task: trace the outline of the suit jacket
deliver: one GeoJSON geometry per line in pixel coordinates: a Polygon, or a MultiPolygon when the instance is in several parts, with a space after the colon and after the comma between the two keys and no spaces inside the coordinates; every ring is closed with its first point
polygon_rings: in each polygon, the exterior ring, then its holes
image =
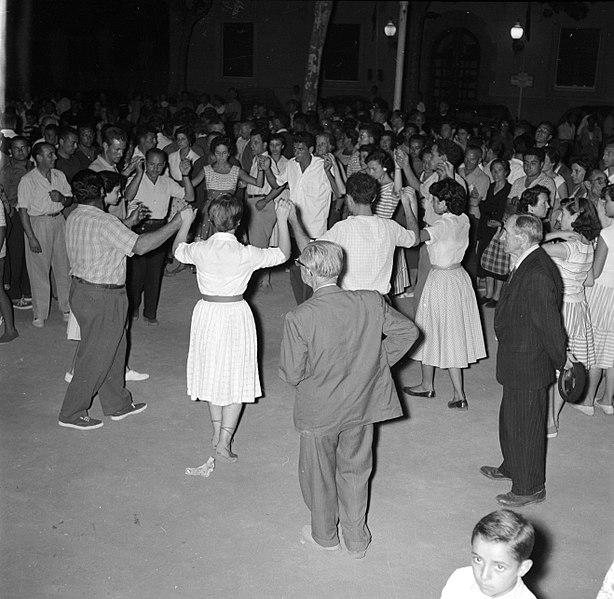
{"type": "Polygon", "coordinates": [[[517,389],[539,389],[547,386],[555,380],[554,370],[562,368],[566,360],[566,335],[561,314],[563,284],[557,267],[540,247],[524,259],[511,279],[505,286],[495,312],[494,325],[499,344],[497,354],[497,381],[504,386],[517,389]]]}
{"type": "Polygon", "coordinates": [[[309,431],[324,435],[363,425],[398,417],[403,414],[390,369],[411,347],[418,337],[418,330],[412,322],[387,304],[379,293],[372,291],[344,291],[334,285],[317,290],[311,298],[286,315],[280,358],[280,377],[296,388],[294,415],[295,426],[300,431],[309,431]]]}

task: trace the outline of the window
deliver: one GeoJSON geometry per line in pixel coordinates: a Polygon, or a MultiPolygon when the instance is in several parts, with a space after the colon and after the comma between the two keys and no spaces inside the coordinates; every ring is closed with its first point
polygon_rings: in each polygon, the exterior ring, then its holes
{"type": "Polygon", "coordinates": [[[230,77],[254,77],[254,72],[253,64],[254,60],[254,28],[252,23],[224,23],[223,28],[223,76],[230,77]]]}
{"type": "Polygon", "coordinates": [[[324,68],[323,75],[325,80],[350,81],[358,81],[359,75],[360,25],[342,24],[329,24],[322,60],[324,68]]]}
{"type": "Polygon", "coordinates": [[[562,87],[595,88],[598,54],[600,39],[600,29],[584,29],[562,28],[560,33],[555,86],[562,87]]]}
{"type": "Polygon", "coordinates": [[[453,103],[463,103],[476,102],[478,95],[478,81],[481,53],[479,43],[473,34],[466,29],[458,28],[448,29],[434,46],[431,61],[431,95],[433,103],[437,103],[443,100],[453,103]]]}

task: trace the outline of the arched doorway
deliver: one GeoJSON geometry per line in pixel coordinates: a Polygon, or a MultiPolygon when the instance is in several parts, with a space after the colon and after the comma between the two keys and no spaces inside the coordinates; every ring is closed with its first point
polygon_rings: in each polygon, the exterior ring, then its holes
{"type": "Polygon", "coordinates": [[[477,38],[468,30],[464,28],[448,28],[434,45],[431,55],[431,105],[437,106],[440,101],[447,100],[451,105],[469,103],[477,101],[478,93],[478,81],[481,51],[477,38]]]}

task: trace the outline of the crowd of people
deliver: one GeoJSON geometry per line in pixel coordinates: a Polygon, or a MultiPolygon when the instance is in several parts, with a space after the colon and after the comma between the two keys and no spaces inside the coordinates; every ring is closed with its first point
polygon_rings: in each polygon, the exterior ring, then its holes
{"type": "Polygon", "coordinates": [[[470,409],[463,382],[464,369],[487,356],[480,309],[494,309],[497,338],[497,380],[504,386],[500,417],[501,465],[480,468],[490,480],[512,480],[512,491],[496,496],[502,506],[519,507],[545,500],[545,438],[557,436],[563,400],[557,392],[555,371],[580,361],[590,373],[586,393],[576,408],[586,414],[614,412],[614,138],[601,137],[595,153],[592,122],[577,130],[574,123],[499,123],[486,127],[455,122],[444,102],[436,112],[389,110],[385,100],[374,98],[371,107],[321,105],[318,112],[300,113],[298,98],[289,101],[284,112],[271,112],[264,105],[242,106],[231,89],[226,101],[184,93],[173,99],[135,96],[118,109],[103,94],[90,106],[79,97],[9,101],[2,116],[0,189],[4,210],[0,210],[0,312],[4,322],[3,345],[18,337],[12,310],[32,310],[32,326],[44,328],[54,297],[73,338],[79,341],[59,419],[62,427],[88,431],[104,425],[87,414],[96,394],[105,414],[116,420],[144,411],[146,403],[134,403],[124,381],[148,376],[129,369],[126,352],[129,323],[141,317],[148,326],[158,326],[158,305],[164,278],[191,267],[202,297],[193,311],[187,367],[187,391],[191,399],[209,402],[215,455],[233,463],[239,458],[230,448],[243,404],[261,396],[255,325],[244,295],[251,278],[258,291],[271,288],[270,268],[286,263],[298,308],[286,316],[279,374],[297,389],[295,423],[301,433],[300,482],[313,522],[304,539],[326,549],[337,548],[339,519],[348,551],[362,558],[371,539],[365,524],[374,423],[401,415],[389,368],[405,354],[421,363],[421,382],[402,388],[410,396],[435,399],[435,370],[447,369],[454,391],[447,408],[460,412],[470,409]],[[415,300],[415,324],[393,308],[403,297],[415,300]],[[348,498],[349,488],[362,490],[338,510],[338,498],[348,498]],[[605,371],[604,392],[597,395],[605,371]]]}

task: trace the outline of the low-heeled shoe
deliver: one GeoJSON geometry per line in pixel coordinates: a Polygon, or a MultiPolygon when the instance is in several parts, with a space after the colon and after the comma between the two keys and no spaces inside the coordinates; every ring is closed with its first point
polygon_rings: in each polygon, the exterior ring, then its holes
{"type": "Polygon", "coordinates": [[[402,388],[403,392],[411,396],[421,397],[428,398],[434,398],[436,395],[434,390],[428,391],[412,391],[411,387],[406,386],[402,388]]]}
{"type": "Polygon", "coordinates": [[[468,403],[466,399],[462,399],[458,400],[452,400],[448,402],[448,408],[462,410],[468,410],[468,403]]]}

